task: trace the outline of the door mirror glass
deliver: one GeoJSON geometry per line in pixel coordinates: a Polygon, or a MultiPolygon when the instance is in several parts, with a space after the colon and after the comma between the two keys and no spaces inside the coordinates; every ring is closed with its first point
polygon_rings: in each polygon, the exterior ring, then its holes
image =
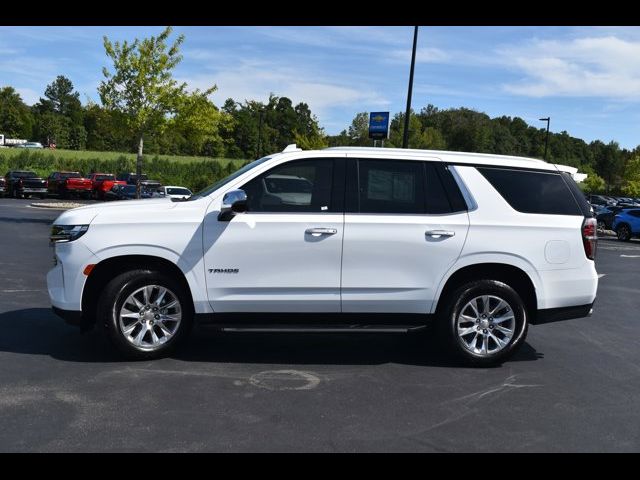
{"type": "Polygon", "coordinates": [[[230,221],[235,214],[242,213],[247,211],[247,196],[244,190],[236,189],[228,192],[224,195],[220,212],[218,219],[221,221],[230,221]]]}

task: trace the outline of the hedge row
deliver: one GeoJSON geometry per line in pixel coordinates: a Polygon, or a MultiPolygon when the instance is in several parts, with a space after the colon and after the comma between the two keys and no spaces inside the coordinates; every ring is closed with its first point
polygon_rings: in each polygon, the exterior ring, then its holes
{"type": "MultiPolygon", "coordinates": [[[[15,153],[7,154],[0,149],[0,171],[2,175],[11,170],[33,170],[45,179],[53,171],[78,171],[86,175],[95,172],[109,173],[136,172],[136,160],[124,155],[113,158],[67,158],[56,156],[55,152],[45,152],[24,150],[17,155],[15,153]]],[[[241,166],[236,162],[213,159],[209,160],[185,162],[173,161],[156,155],[150,158],[145,156],[143,163],[143,172],[151,179],[160,181],[163,185],[179,185],[188,187],[194,192],[200,190],[232,173],[241,166]]]]}

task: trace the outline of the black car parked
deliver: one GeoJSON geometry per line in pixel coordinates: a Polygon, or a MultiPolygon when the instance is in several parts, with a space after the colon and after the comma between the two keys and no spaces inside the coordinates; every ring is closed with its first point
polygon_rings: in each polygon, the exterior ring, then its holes
{"type": "MultiPolygon", "coordinates": [[[[117,184],[112,187],[112,189],[106,192],[104,198],[106,201],[113,200],[123,200],[136,199],[136,185],[125,185],[117,184]]],[[[141,191],[141,199],[151,198],[152,194],[147,190],[143,188],[141,191]]]]}
{"type": "MultiPolygon", "coordinates": [[[[148,190],[155,190],[162,185],[160,182],[155,180],[149,180],[147,174],[141,174],[140,177],[140,183],[142,188],[148,190]]],[[[131,172],[132,173],[120,173],[116,178],[117,180],[126,181],[128,185],[136,185],[138,178],[135,173],[131,172]]]]}
{"type": "Polygon", "coordinates": [[[621,211],[625,207],[619,206],[608,206],[606,207],[599,207],[596,211],[597,226],[598,230],[611,230],[613,220],[616,214],[621,211]]]}
{"type": "Polygon", "coordinates": [[[17,171],[9,171],[5,176],[5,195],[17,198],[29,197],[33,195],[36,195],[43,199],[47,197],[47,192],[48,182],[38,176],[35,172],[29,171],[17,171]]]}

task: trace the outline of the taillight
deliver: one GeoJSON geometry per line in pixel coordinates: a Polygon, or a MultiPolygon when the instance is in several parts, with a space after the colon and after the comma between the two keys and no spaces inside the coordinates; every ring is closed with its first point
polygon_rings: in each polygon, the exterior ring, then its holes
{"type": "Polygon", "coordinates": [[[582,236],[585,253],[588,259],[594,260],[595,259],[597,244],[597,221],[594,217],[585,218],[585,219],[582,225],[582,236]]]}

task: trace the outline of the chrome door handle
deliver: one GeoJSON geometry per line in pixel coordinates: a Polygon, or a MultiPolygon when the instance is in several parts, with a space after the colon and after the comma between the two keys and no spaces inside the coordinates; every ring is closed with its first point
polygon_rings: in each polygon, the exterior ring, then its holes
{"type": "Polygon", "coordinates": [[[446,237],[451,237],[455,235],[455,231],[441,230],[429,230],[425,232],[425,235],[428,236],[435,238],[446,237]]]}
{"type": "Polygon", "coordinates": [[[313,236],[328,235],[333,235],[337,233],[337,229],[333,228],[315,227],[317,228],[310,228],[306,230],[305,231],[306,234],[309,234],[313,236]]]}

